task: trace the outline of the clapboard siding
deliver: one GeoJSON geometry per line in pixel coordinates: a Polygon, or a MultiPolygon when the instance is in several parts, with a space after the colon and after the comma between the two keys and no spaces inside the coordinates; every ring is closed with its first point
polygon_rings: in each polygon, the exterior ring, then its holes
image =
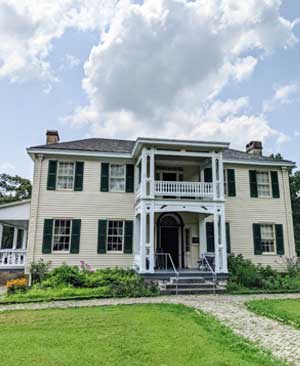
{"type": "MultiPolygon", "coordinates": [[[[47,191],[47,185],[48,159],[45,159],[42,164],[42,168],[36,232],[35,227],[38,197],[39,161],[35,162],[33,182],[34,187],[32,201],[31,218],[29,237],[28,264],[33,260],[37,260],[40,258],[47,260],[51,260],[52,265],[56,266],[64,262],[73,265],[78,265],[80,260],[84,260],[95,268],[114,267],[112,266],[132,267],[134,257],[130,254],[109,253],[105,254],[97,254],[98,220],[105,219],[134,220],[134,193],[110,193],[100,192],[100,183],[101,161],[95,159],[85,160],[83,188],[83,192],[65,191],[47,191]],[[46,255],[42,254],[43,225],[46,218],[60,218],[81,219],[81,229],[80,254],[68,254],[58,253],[46,255]]],[[[61,158],[57,157],[58,160],[69,161],[80,161],[80,159],[61,158]]],[[[117,163],[127,163],[130,161],[120,160],[113,160],[117,163]]]]}
{"type": "Polygon", "coordinates": [[[231,237],[231,251],[236,254],[241,253],[247,258],[258,264],[270,265],[274,268],[283,269],[285,268],[283,261],[278,255],[254,255],[254,249],[252,227],[252,223],[267,223],[282,224],[284,229],[285,256],[290,257],[295,256],[295,246],[293,233],[292,214],[290,199],[288,171],[272,167],[265,168],[242,165],[227,165],[226,163],[225,168],[230,168],[235,169],[237,197],[226,197],[225,207],[226,221],[230,223],[231,237]],[[249,169],[264,170],[270,170],[278,172],[280,191],[280,199],[270,198],[250,198],[249,175],[249,169]]]}

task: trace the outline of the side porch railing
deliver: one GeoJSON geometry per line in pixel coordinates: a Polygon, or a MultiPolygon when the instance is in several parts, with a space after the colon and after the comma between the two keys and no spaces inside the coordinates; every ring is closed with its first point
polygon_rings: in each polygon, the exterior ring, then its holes
{"type": "Polygon", "coordinates": [[[180,275],[175,266],[171,255],[170,253],[155,253],[155,269],[158,270],[164,270],[166,271],[170,269],[174,271],[175,276],[176,280],[176,296],[178,293],[178,281],[179,275],[180,275]],[[171,264],[171,268],[170,266],[171,264]]]}
{"type": "Polygon", "coordinates": [[[213,287],[213,291],[215,295],[216,294],[217,280],[217,275],[215,269],[215,256],[213,255],[209,255],[205,253],[203,253],[200,255],[199,264],[199,270],[205,272],[210,272],[212,276],[213,287]]]}
{"type": "Polygon", "coordinates": [[[4,249],[0,250],[0,267],[1,269],[10,268],[21,268],[25,267],[26,259],[26,250],[14,250],[8,249],[2,250],[4,249]]]}

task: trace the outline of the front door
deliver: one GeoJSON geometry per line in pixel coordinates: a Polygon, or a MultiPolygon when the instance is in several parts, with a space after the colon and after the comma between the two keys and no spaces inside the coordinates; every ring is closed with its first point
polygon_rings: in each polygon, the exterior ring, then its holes
{"type": "MultiPolygon", "coordinates": [[[[178,233],[179,228],[177,227],[161,227],[161,241],[160,246],[163,253],[169,253],[171,256],[174,264],[177,269],[179,265],[179,242],[178,237],[179,231],[178,233]]],[[[168,267],[170,268],[172,267],[171,262],[170,264],[168,259],[168,267]]]]}
{"type": "Polygon", "coordinates": [[[161,180],[166,181],[176,181],[177,179],[177,174],[172,172],[163,172],[162,177],[163,179],[161,180]]]}

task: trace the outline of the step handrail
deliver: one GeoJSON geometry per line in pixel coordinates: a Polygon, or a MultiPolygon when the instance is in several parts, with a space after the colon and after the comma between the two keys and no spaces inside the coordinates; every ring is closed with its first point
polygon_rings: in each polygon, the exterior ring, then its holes
{"type": "Polygon", "coordinates": [[[216,273],[210,264],[205,253],[202,253],[200,257],[205,263],[207,267],[211,273],[212,274],[213,286],[213,291],[214,295],[216,295],[216,291],[217,277],[216,273]]]}
{"type": "Polygon", "coordinates": [[[167,259],[169,258],[171,265],[176,277],[176,296],[178,293],[178,281],[179,275],[180,275],[175,266],[171,255],[170,253],[155,253],[155,256],[161,256],[165,257],[165,268],[167,271],[167,264],[168,260],[167,259]]]}

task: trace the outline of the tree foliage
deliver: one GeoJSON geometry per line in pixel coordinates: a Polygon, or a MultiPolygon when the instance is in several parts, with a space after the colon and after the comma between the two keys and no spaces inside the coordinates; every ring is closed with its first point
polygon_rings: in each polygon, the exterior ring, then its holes
{"type": "Polygon", "coordinates": [[[0,176],[0,204],[12,202],[31,198],[32,186],[30,180],[21,177],[17,175],[13,176],[3,173],[0,176]]]}

